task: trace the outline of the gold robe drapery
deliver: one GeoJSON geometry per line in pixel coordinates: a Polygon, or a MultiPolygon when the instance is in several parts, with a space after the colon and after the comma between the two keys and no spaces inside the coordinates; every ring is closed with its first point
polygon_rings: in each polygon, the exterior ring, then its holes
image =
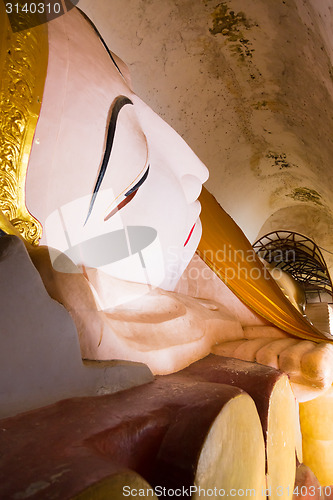
{"type": "Polygon", "coordinates": [[[277,284],[256,255],[245,235],[230,216],[223,210],[214,197],[204,187],[200,197],[202,208],[200,217],[203,229],[202,237],[197,252],[204,261],[220,278],[243,302],[260,315],[278,327],[292,335],[305,339],[316,341],[322,341],[333,340],[332,336],[322,333],[310,324],[285,296],[277,284]]]}

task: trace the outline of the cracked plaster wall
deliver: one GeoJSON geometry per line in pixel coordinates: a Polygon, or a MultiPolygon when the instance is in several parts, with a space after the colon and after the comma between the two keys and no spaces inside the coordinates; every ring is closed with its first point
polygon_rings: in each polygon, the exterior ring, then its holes
{"type": "MultiPolygon", "coordinates": [[[[80,0],[79,5],[94,21],[110,48],[128,64],[136,93],[179,132],[210,170],[210,178],[206,186],[241,227],[252,242],[268,225],[272,231],[284,228],[303,231],[321,246],[333,252],[333,199],[332,195],[333,177],[332,161],[333,155],[333,8],[328,0],[230,0],[220,3],[214,0],[113,0],[80,0]],[[309,216],[314,209],[317,217],[309,216]]],[[[333,261],[326,252],[329,267],[333,267],[333,261]]]]}

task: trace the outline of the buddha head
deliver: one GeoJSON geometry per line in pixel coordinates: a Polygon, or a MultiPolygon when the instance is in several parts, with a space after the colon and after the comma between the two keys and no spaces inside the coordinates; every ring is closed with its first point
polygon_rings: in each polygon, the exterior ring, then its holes
{"type": "Polygon", "coordinates": [[[42,106],[29,161],[26,188],[27,208],[43,225],[42,243],[67,254],[82,269],[97,269],[104,275],[172,290],[195,252],[201,236],[199,194],[209,172],[179,135],[133,93],[127,66],[110,51],[94,28],[76,8],[48,24],[49,59],[42,106]]]}

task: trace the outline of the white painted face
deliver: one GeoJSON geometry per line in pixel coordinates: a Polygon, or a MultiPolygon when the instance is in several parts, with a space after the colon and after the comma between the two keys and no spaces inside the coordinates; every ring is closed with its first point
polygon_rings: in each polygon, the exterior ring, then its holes
{"type": "Polygon", "coordinates": [[[200,205],[197,199],[209,172],[178,134],[160,118],[132,92],[127,76],[127,68],[120,60],[109,54],[92,28],[79,12],[74,10],[49,24],[50,51],[48,72],[41,115],[37,128],[28,170],[27,187],[27,206],[44,226],[43,242],[68,254],[75,262],[89,268],[96,268],[111,276],[172,290],[195,252],[201,236],[200,205]]]}

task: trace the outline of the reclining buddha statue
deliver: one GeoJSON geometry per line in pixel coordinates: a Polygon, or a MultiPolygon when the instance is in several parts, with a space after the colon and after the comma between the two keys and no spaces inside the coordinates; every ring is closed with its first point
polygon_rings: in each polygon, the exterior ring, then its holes
{"type": "MultiPolygon", "coordinates": [[[[177,133],[134,94],[127,66],[108,49],[95,28],[78,9],[74,9],[49,23],[44,43],[49,47],[46,75],[39,73],[44,85],[42,103],[28,154],[25,196],[28,218],[31,213],[43,229],[39,247],[31,244],[33,237],[25,236],[29,253],[50,295],[66,307],[74,319],[79,336],[82,358],[94,360],[120,359],[145,362],[155,374],[165,374],[177,371],[212,352],[271,365],[288,373],[302,397],[314,390],[327,390],[333,382],[333,346],[318,332],[286,298],[254,253],[242,232],[202,185],[208,179],[208,170],[177,133]]],[[[3,230],[17,234],[17,230],[2,222],[3,230]]]]}

